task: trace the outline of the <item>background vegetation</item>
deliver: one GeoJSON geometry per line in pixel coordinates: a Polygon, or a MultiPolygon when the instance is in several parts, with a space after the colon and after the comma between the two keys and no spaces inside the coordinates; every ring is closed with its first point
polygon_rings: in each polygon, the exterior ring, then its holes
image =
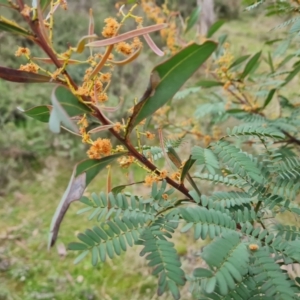
{"type": "MultiPolygon", "coordinates": [[[[0,299],[112,299],[155,299],[156,280],[150,276],[151,270],[147,270],[144,261],[136,259],[137,249],[132,253],[126,253],[127,260],[119,259],[92,267],[89,261],[83,261],[81,265],[72,265],[75,255],[71,252],[66,252],[65,245],[73,240],[77,232],[88,227],[84,220],[80,225],[75,215],[76,211],[83,206],[79,202],[72,205],[62,226],[57,248],[50,252],[46,252],[47,235],[52,215],[67,184],[75,160],[82,158],[85,152],[81,142],[67,134],[55,135],[46,130],[48,126],[23,116],[16,108],[21,105],[23,109],[48,102],[49,87],[41,85],[14,85],[0,79],[0,217],[0,299]]],[[[228,21],[218,33],[219,36],[227,34],[232,51],[237,54],[257,52],[270,37],[269,30],[278,24],[278,17],[266,18],[258,12],[243,12],[236,1],[225,1],[216,1],[216,10],[220,16],[228,21]],[[261,29],[257,31],[258,23],[261,29]]],[[[115,72],[119,85],[109,89],[117,103],[120,94],[126,99],[121,115],[132,105],[131,101],[136,96],[141,95],[146,86],[149,72],[160,59],[145,50],[136,62],[115,72]]],[[[55,43],[64,50],[65,45],[63,41],[67,40],[76,45],[76,36],[69,33],[74,32],[84,36],[88,21],[87,12],[93,1],[79,1],[69,5],[69,13],[57,15],[55,29],[59,33],[55,43]]],[[[15,67],[19,65],[14,55],[16,47],[15,38],[0,32],[0,65],[15,67]]],[[[177,249],[183,260],[183,264],[192,269],[195,249],[191,237],[178,238],[177,249]]],[[[96,31],[100,31],[103,25],[100,20],[116,13],[113,1],[106,0],[96,7],[93,5],[96,18],[96,31]]],[[[205,91],[201,97],[193,95],[176,103],[186,116],[191,115],[198,105],[205,102],[205,91]]],[[[101,174],[88,188],[87,194],[92,190],[102,190],[104,180],[101,174]]],[[[194,5],[182,4],[183,15],[189,15],[194,5]]],[[[182,294],[184,299],[193,298],[187,289],[182,294]]],[[[272,33],[272,40],[283,34],[277,31],[272,33]]],[[[26,46],[23,40],[19,38],[19,46],[26,46]]],[[[289,91],[291,95],[298,93],[296,88],[289,91]]],[[[196,81],[201,75],[202,70],[192,81],[196,81]]],[[[167,294],[164,299],[172,299],[167,294]]],[[[266,48],[275,46],[265,44],[266,48]]],[[[157,36],[157,43],[162,43],[157,36]]]]}

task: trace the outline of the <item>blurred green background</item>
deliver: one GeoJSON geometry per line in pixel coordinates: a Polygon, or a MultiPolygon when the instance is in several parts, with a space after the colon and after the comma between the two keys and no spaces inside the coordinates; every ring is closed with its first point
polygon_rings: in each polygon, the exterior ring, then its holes
{"type": "MultiPolygon", "coordinates": [[[[73,203],[61,227],[57,244],[51,251],[47,252],[47,235],[52,216],[67,184],[75,162],[85,158],[85,146],[77,139],[67,133],[56,135],[49,131],[47,125],[23,116],[17,108],[27,109],[33,106],[49,103],[51,86],[13,84],[0,80],[0,300],[69,299],[95,300],[144,299],[156,299],[156,279],[151,276],[151,270],[147,268],[144,260],[139,257],[139,248],[133,248],[120,258],[99,264],[95,269],[87,258],[78,265],[72,265],[76,254],[65,250],[67,243],[75,240],[76,234],[90,225],[85,216],[76,216],[76,211],[81,207],[80,203],[73,203]]],[[[243,12],[238,0],[216,0],[216,11],[218,16],[228,21],[219,34],[226,34],[234,52],[238,53],[245,52],[251,54],[260,49],[269,36],[268,30],[277,22],[276,18],[266,18],[257,12],[251,14],[243,12]],[[267,29],[258,31],[257,26],[267,29]]],[[[67,44],[76,45],[80,36],[87,34],[89,8],[93,7],[96,26],[96,33],[100,34],[104,18],[116,15],[115,2],[110,0],[92,1],[69,1],[69,8],[67,12],[61,10],[56,14],[55,25],[55,46],[61,53],[67,49],[67,44]]],[[[133,99],[140,96],[147,85],[150,72],[154,65],[163,60],[153,55],[146,46],[139,58],[127,67],[115,68],[113,82],[109,90],[112,105],[116,104],[120,96],[124,97],[125,103],[118,116],[122,116],[128,107],[133,106],[133,99]]],[[[20,58],[16,58],[14,54],[18,46],[29,47],[35,56],[41,55],[38,49],[29,42],[19,37],[0,32],[0,66],[16,67],[25,62],[20,58]]],[[[193,265],[195,245],[188,236],[178,238],[177,250],[182,257],[183,265],[191,269],[193,265]]],[[[187,17],[196,5],[196,1],[174,1],[173,5],[178,5],[183,16],[187,17]]],[[[99,192],[105,185],[105,174],[100,174],[88,188],[88,192],[92,191],[99,192]]],[[[73,77],[79,81],[85,69],[76,68],[70,70],[73,77]]],[[[183,99],[180,104],[188,115],[194,108],[189,101],[189,109],[183,99]]],[[[182,291],[183,299],[192,299],[187,287],[182,291]]],[[[12,17],[18,17],[0,7],[0,13],[12,17]]],[[[119,170],[114,183],[118,184],[118,177],[127,175],[119,170]]],[[[159,45],[164,45],[158,35],[153,37],[159,45]]],[[[161,299],[171,299],[167,294],[161,299]]]]}

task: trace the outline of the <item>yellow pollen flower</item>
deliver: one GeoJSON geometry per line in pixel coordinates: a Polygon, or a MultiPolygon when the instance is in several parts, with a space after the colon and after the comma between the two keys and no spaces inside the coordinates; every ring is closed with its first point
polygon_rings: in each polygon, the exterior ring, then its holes
{"type": "Polygon", "coordinates": [[[17,51],[15,52],[15,56],[19,57],[19,56],[23,55],[30,56],[30,50],[28,48],[24,47],[19,47],[17,51]]]}

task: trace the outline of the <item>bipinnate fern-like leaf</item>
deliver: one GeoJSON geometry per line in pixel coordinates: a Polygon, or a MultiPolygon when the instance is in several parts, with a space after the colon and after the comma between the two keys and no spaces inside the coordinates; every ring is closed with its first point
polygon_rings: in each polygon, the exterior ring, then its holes
{"type": "Polygon", "coordinates": [[[193,207],[179,208],[179,213],[182,219],[183,219],[188,223],[182,227],[181,232],[185,232],[194,227],[194,239],[196,240],[200,238],[204,239],[208,236],[212,239],[218,236],[222,233],[230,232],[233,233],[236,231],[236,223],[231,217],[226,214],[216,210],[212,209],[207,209],[203,207],[198,207],[193,207]]]}
{"type": "Polygon", "coordinates": [[[185,275],[181,267],[181,263],[178,255],[174,247],[174,243],[166,240],[164,236],[167,232],[159,230],[161,228],[159,224],[155,224],[149,228],[145,229],[139,240],[137,244],[145,246],[141,252],[141,256],[143,256],[148,253],[150,253],[146,256],[146,260],[148,260],[148,266],[154,267],[152,274],[159,276],[158,289],[158,295],[162,295],[166,290],[170,290],[172,294],[174,299],[180,299],[180,294],[178,286],[185,284],[185,275]]]}
{"type": "Polygon", "coordinates": [[[109,219],[113,215],[118,216],[116,217],[124,216],[128,218],[132,217],[143,220],[145,222],[149,220],[154,220],[156,212],[153,206],[143,203],[143,200],[132,195],[129,200],[124,194],[120,193],[116,195],[112,193],[106,194],[102,192],[98,196],[96,193],[92,193],[91,198],[83,197],[79,200],[88,206],[78,211],[77,214],[85,213],[90,211],[89,220],[96,218],[98,222],[103,219],[109,219]]]}
{"type": "Polygon", "coordinates": [[[174,206],[171,202],[162,198],[162,194],[171,195],[174,191],[174,189],[170,189],[166,190],[167,184],[164,179],[159,187],[157,183],[152,184],[151,197],[145,199],[133,195],[127,196],[121,193],[116,194],[112,193],[106,194],[102,191],[98,196],[96,193],[92,193],[91,198],[83,197],[79,200],[87,206],[78,211],[77,214],[89,212],[89,221],[96,218],[99,222],[103,219],[108,219],[112,216],[118,216],[116,217],[124,216],[128,218],[133,217],[144,222],[155,219],[157,212],[164,209],[168,206],[174,206]]]}
{"type": "Polygon", "coordinates": [[[275,229],[278,231],[277,234],[278,235],[282,237],[286,240],[288,241],[292,241],[298,239],[300,239],[300,228],[295,226],[291,226],[287,225],[277,224],[276,226],[275,224],[275,229]]]}
{"type": "Polygon", "coordinates": [[[238,148],[232,145],[226,141],[220,141],[212,145],[213,152],[217,154],[218,157],[233,173],[238,175],[243,178],[250,178],[259,183],[262,183],[264,179],[259,168],[256,165],[249,157],[238,148]]]}
{"type": "Polygon", "coordinates": [[[300,161],[298,158],[292,157],[294,158],[286,158],[277,163],[273,165],[270,166],[273,168],[272,170],[274,173],[275,171],[277,175],[283,179],[289,179],[287,180],[294,179],[298,179],[300,176],[300,161]]]}
{"type": "Polygon", "coordinates": [[[250,204],[253,202],[253,198],[247,193],[243,192],[232,191],[230,192],[216,192],[212,194],[209,198],[215,203],[219,202],[221,206],[227,207],[228,208],[232,207],[245,205],[250,204]]]}
{"type": "Polygon", "coordinates": [[[219,164],[217,159],[214,153],[209,149],[205,149],[201,147],[197,146],[194,146],[192,149],[192,159],[195,159],[197,165],[203,165],[205,169],[207,169],[210,174],[214,174],[217,172],[215,171],[219,169],[219,164]]]}
{"type": "Polygon", "coordinates": [[[194,178],[197,178],[203,180],[209,181],[213,183],[218,183],[223,184],[227,186],[230,186],[240,188],[249,188],[251,187],[248,182],[243,179],[239,178],[236,178],[236,176],[227,176],[217,175],[219,174],[214,175],[206,173],[201,173],[197,172],[194,174],[194,178]]]}
{"type": "Polygon", "coordinates": [[[260,124],[246,123],[247,124],[242,124],[234,127],[231,129],[227,128],[227,135],[228,137],[233,136],[237,137],[240,136],[250,136],[265,137],[269,137],[276,140],[281,139],[283,139],[285,136],[282,132],[275,127],[268,126],[266,123],[264,127],[260,124]]]}
{"type": "Polygon", "coordinates": [[[249,269],[249,273],[253,278],[256,284],[259,288],[253,294],[252,292],[252,297],[258,296],[262,297],[266,297],[277,300],[283,299],[290,300],[295,299],[295,291],[292,286],[292,282],[289,278],[275,261],[270,256],[268,252],[262,249],[259,249],[252,252],[251,258],[253,262],[249,269]]]}
{"type": "MultiPolygon", "coordinates": [[[[234,290],[236,288],[236,284],[243,280],[243,276],[247,273],[247,269],[249,261],[249,253],[247,249],[246,244],[241,241],[238,233],[224,233],[221,237],[217,238],[207,246],[204,249],[201,256],[209,267],[211,274],[204,274],[207,276],[202,276],[203,278],[201,284],[202,289],[208,294],[212,293],[216,291],[223,295],[227,295],[230,290],[234,290]]],[[[199,276],[199,270],[195,269],[194,272],[194,276],[199,276]]]]}
{"type": "Polygon", "coordinates": [[[132,217],[128,218],[126,217],[120,218],[116,217],[115,219],[102,222],[99,226],[95,226],[91,229],[87,229],[84,233],[79,233],[77,237],[81,241],[68,244],[68,248],[71,250],[85,251],[75,259],[75,263],[77,263],[83,259],[90,251],[92,255],[92,264],[97,266],[99,259],[104,262],[107,256],[112,259],[116,255],[121,255],[121,253],[127,250],[127,246],[132,247],[139,238],[145,226],[145,222],[132,217]]]}
{"type": "Polygon", "coordinates": [[[144,156],[152,158],[155,161],[163,157],[164,157],[164,153],[162,149],[162,148],[155,146],[150,146],[152,147],[146,146],[144,146],[143,149],[143,154],[144,156]]]}

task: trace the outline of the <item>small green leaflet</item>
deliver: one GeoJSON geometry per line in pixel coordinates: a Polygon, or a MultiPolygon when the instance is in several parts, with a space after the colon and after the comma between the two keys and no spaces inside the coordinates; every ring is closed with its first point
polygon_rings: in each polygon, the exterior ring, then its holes
{"type": "Polygon", "coordinates": [[[262,52],[261,50],[260,52],[256,53],[248,62],[245,67],[243,73],[241,75],[240,79],[245,79],[250,73],[254,68],[258,62],[262,52]]]}
{"type": "Polygon", "coordinates": [[[51,106],[47,106],[46,105],[42,106],[37,106],[29,109],[25,111],[19,108],[19,110],[23,112],[26,115],[34,119],[42,122],[47,123],[49,122],[51,106]]]}
{"type": "Polygon", "coordinates": [[[208,38],[212,37],[214,33],[218,31],[223,25],[226,22],[223,20],[219,20],[213,24],[209,29],[207,34],[207,38],[208,38]]]}
{"type": "Polygon", "coordinates": [[[197,6],[192,12],[189,18],[187,19],[187,23],[186,27],[185,32],[186,33],[196,24],[200,16],[201,8],[201,6],[197,6]]]}
{"type": "Polygon", "coordinates": [[[61,86],[56,86],[53,90],[51,97],[52,105],[53,103],[53,108],[50,115],[49,124],[50,129],[55,133],[59,133],[60,129],[61,123],[68,129],[75,133],[78,133],[78,129],[76,125],[71,121],[70,117],[83,114],[90,111],[88,107],[78,101],[78,99],[67,89],[61,86]]]}

